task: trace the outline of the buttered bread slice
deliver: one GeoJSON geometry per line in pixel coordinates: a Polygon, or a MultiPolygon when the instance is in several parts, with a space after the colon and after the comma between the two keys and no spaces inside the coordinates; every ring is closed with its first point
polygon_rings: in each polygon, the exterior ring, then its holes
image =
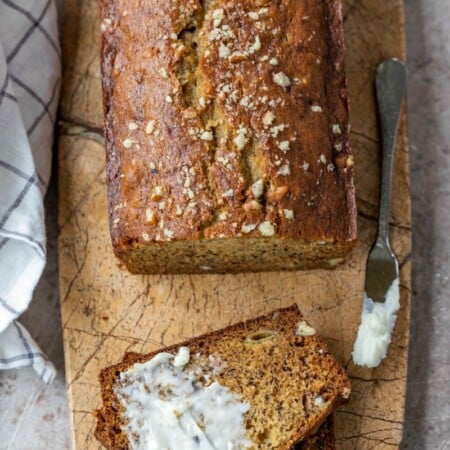
{"type": "Polygon", "coordinates": [[[199,449],[238,450],[242,449],[261,450],[269,449],[288,450],[317,431],[336,403],[348,398],[350,391],[350,381],[323,341],[315,334],[315,330],[305,321],[297,306],[293,305],[266,315],[234,325],[146,355],[130,353],[118,364],[102,370],[100,377],[103,405],[97,413],[98,421],[95,436],[109,449],[199,449]]]}

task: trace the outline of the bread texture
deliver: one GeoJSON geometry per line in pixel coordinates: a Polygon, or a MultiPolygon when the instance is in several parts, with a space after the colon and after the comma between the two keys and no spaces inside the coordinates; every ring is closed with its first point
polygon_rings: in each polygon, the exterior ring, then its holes
{"type": "Polygon", "coordinates": [[[333,415],[329,415],[324,422],[320,427],[316,434],[300,442],[293,447],[293,450],[336,450],[334,427],[334,420],[333,415]]]}
{"type": "Polygon", "coordinates": [[[102,39],[102,63],[110,227],[114,252],[132,273],[186,273],[288,270],[317,267],[332,267],[341,262],[356,241],[356,212],[353,179],[353,161],[350,148],[341,6],[340,0],[279,0],[149,0],[143,3],[136,0],[100,0],[102,39]]]}
{"type": "MultiPolygon", "coordinates": [[[[180,347],[187,346],[192,354],[186,369],[201,368],[209,374],[208,383],[218,382],[251,406],[245,416],[245,426],[247,437],[252,443],[251,449],[266,449],[289,450],[296,444],[315,433],[336,404],[348,398],[350,391],[350,382],[344,371],[329,352],[326,344],[313,334],[314,330],[306,323],[297,306],[293,305],[260,317],[237,324],[146,355],[128,353],[120,363],[102,370],[100,376],[100,381],[103,406],[97,413],[97,424],[95,435],[109,450],[131,449],[126,431],[126,412],[115,391],[122,381],[121,375],[135,364],[148,361],[161,352],[176,353],[180,347]],[[214,370],[209,365],[210,357],[219,362],[220,370],[214,370]]],[[[313,447],[300,446],[301,450],[313,447]]],[[[328,436],[329,432],[324,432],[323,437],[328,436]]]]}

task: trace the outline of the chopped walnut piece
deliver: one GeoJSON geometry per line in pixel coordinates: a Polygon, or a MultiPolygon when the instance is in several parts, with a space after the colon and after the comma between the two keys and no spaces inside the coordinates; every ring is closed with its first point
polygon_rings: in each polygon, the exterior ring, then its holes
{"type": "Polygon", "coordinates": [[[150,224],[151,225],[155,225],[157,220],[157,217],[155,213],[151,208],[147,208],[146,211],[145,215],[146,217],[146,223],[150,224]]]}
{"type": "Polygon", "coordinates": [[[258,229],[262,235],[266,237],[270,237],[274,235],[275,233],[275,229],[272,223],[268,221],[264,221],[266,222],[262,222],[258,227],[258,229]]]}
{"type": "Polygon", "coordinates": [[[288,186],[279,186],[275,188],[268,191],[266,196],[268,201],[271,202],[276,202],[281,200],[285,196],[288,191],[288,186]]]}
{"type": "Polygon", "coordinates": [[[248,212],[261,210],[262,206],[258,201],[254,200],[250,200],[246,202],[245,202],[243,206],[244,210],[248,212]]]}

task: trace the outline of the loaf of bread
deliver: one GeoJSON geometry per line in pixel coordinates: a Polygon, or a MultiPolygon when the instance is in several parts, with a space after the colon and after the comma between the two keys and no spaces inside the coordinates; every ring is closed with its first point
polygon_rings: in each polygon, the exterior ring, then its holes
{"type": "MultiPolygon", "coordinates": [[[[211,449],[288,450],[317,431],[337,403],[349,397],[350,382],[343,370],[294,305],[223,329],[147,355],[128,353],[121,362],[102,371],[100,377],[103,406],[97,413],[98,420],[95,435],[109,449],[211,449]]],[[[330,443],[330,425],[322,431],[324,442],[330,443]]]]}
{"type": "Polygon", "coordinates": [[[318,267],[332,267],[342,261],[356,240],[356,213],[353,180],[353,161],[350,148],[341,8],[341,0],[285,0],[276,2],[268,0],[156,0],[138,1],[100,0],[102,39],[102,62],[110,226],[114,251],[132,273],[186,273],[285,270],[318,267]]]}

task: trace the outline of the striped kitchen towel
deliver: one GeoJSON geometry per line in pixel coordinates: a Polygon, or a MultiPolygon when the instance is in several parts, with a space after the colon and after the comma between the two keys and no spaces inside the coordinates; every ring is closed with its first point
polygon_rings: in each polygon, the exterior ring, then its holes
{"type": "Polygon", "coordinates": [[[60,84],[61,62],[57,28],[56,9],[52,0],[0,0],[0,369],[32,366],[47,383],[53,378],[55,370],[26,330],[15,320],[27,308],[46,261],[46,244],[43,201],[50,175],[53,134],[60,84]]]}

